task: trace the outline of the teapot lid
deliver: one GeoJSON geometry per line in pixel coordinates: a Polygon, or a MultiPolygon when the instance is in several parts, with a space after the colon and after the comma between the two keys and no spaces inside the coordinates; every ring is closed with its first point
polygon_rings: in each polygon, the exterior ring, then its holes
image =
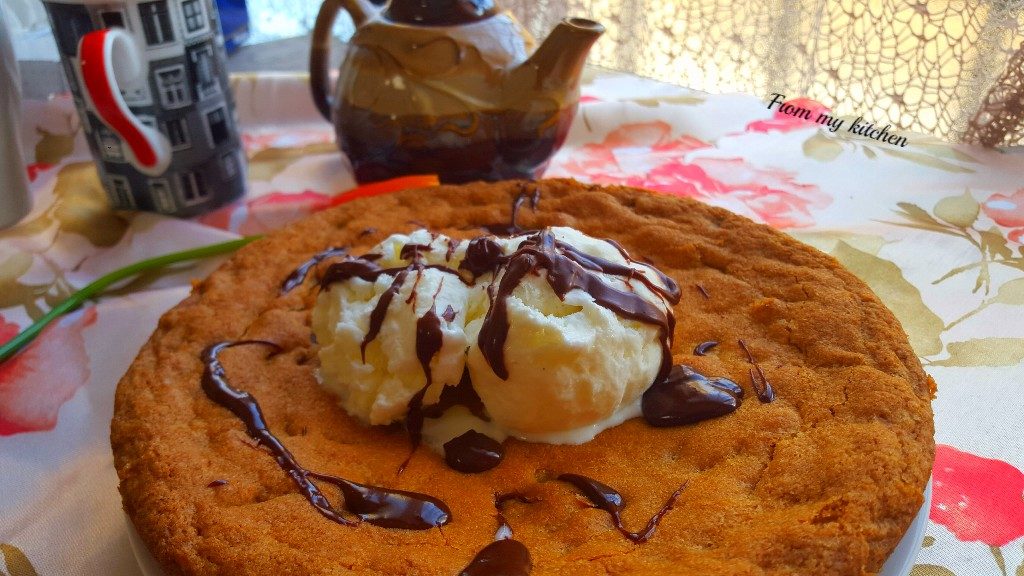
{"type": "Polygon", "coordinates": [[[397,23],[414,25],[437,26],[465,24],[485,19],[496,14],[498,10],[493,0],[392,0],[383,12],[384,18],[397,23]]]}

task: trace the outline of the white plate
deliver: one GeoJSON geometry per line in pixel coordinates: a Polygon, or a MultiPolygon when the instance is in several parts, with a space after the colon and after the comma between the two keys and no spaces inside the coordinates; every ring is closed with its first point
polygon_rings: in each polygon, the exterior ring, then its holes
{"type": "MultiPolygon", "coordinates": [[[[924,503],[903,537],[883,567],[878,576],[908,576],[912,569],[916,555],[921,546],[932,499],[932,483],[929,479],[924,495],[924,503]]],[[[165,576],[162,571],[142,542],[130,520],[125,517],[132,549],[139,563],[140,569],[143,576],[165,576]]]]}

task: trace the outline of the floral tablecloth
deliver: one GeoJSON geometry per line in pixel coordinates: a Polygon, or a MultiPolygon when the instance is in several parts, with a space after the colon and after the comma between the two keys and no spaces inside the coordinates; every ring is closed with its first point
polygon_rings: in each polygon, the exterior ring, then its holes
{"type": "MultiPolygon", "coordinates": [[[[953,146],[913,133],[904,149],[767,110],[765,99],[743,95],[712,96],[622,75],[591,73],[585,84],[583,103],[566,145],[546,174],[602,183],[622,183],[704,200],[777,227],[831,254],[867,282],[894,311],[939,390],[934,403],[938,447],[930,518],[914,576],[1024,576],[1024,236],[1024,153],[953,146]]],[[[109,211],[68,97],[27,104],[22,128],[36,208],[19,226],[0,233],[0,343],[65,296],[101,274],[141,258],[272,229],[319,208],[355,184],[347,164],[334,147],[332,128],[316,114],[303,77],[260,75],[233,78],[249,164],[250,194],[244,201],[193,220],[109,211]]],[[[0,366],[0,575],[65,574],[139,574],[127,540],[108,440],[115,384],[163,312],[188,294],[190,280],[208,274],[219,262],[210,260],[139,276],[51,326],[27,350],[0,366]]]]}

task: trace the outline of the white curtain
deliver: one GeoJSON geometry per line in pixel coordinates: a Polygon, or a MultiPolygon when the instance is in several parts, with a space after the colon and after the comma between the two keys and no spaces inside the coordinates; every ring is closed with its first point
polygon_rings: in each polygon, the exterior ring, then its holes
{"type": "Polygon", "coordinates": [[[591,63],[715,93],[740,92],[766,97],[775,91],[791,98],[805,96],[823,103],[841,115],[861,115],[873,122],[891,123],[897,129],[925,132],[951,140],[981,140],[980,135],[994,130],[1004,135],[989,144],[1023,143],[1019,127],[1024,99],[1020,68],[1007,70],[1012,56],[1024,43],[1024,0],[563,0],[506,0],[502,1],[540,40],[564,15],[586,17],[602,22],[609,31],[593,50],[591,63]],[[989,106],[989,117],[979,116],[974,131],[968,128],[984,103],[989,106]],[[994,85],[1011,82],[989,98],[994,85]]]}

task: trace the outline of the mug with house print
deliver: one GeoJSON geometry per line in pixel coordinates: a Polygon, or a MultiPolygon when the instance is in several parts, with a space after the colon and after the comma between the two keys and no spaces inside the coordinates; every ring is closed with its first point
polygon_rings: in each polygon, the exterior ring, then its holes
{"type": "Polygon", "coordinates": [[[245,191],[245,164],[226,73],[223,40],[213,0],[44,0],[74,100],[104,187],[114,208],[152,211],[187,217],[207,211],[240,197],[245,191]]]}

